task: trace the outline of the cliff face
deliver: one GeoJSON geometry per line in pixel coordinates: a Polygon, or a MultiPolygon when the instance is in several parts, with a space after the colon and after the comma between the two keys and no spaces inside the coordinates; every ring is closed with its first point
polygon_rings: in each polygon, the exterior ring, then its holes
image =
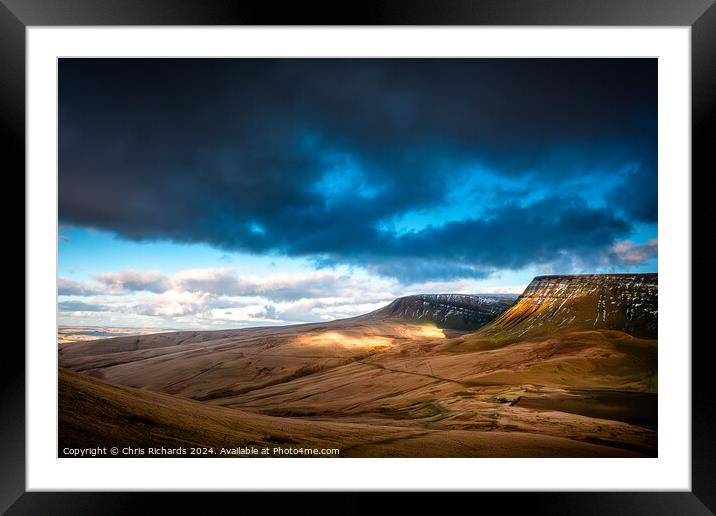
{"type": "Polygon", "coordinates": [[[658,274],[599,274],[594,275],[540,276],[535,278],[510,309],[506,311],[478,333],[482,335],[510,338],[538,334],[547,334],[559,330],[582,330],[597,329],[618,330],[643,338],[657,338],[658,300],[658,274]]]}
{"type": "Polygon", "coordinates": [[[513,304],[517,296],[507,295],[424,294],[403,297],[395,300],[385,307],[371,313],[368,317],[394,317],[413,321],[434,323],[440,328],[460,330],[475,330],[490,322],[507,309],[513,304]]]}

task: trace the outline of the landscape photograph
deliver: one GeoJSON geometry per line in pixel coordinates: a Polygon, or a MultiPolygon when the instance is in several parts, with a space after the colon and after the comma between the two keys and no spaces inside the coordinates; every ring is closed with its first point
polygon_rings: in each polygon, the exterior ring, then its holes
{"type": "Polygon", "coordinates": [[[641,458],[658,456],[658,376],[657,59],[624,58],[62,58],[58,60],[58,263],[57,267],[58,457],[75,458],[509,458],[641,458]]]}

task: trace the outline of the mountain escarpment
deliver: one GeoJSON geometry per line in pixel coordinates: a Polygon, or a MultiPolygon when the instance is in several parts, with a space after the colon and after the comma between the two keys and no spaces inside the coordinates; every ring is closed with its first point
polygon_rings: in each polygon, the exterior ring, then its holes
{"type": "Polygon", "coordinates": [[[386,306],[365,316],[374,318],[389,317],[412,321],[433,323],[439,328],[458,330],[476,330],[489,323],[510,307],[518,296],[506,294],[485,294],[477,295],[455,294],[420,294],[403,297],[396,299],[386,306]]]}
{"type": "Polygon", "coordinates": [[[658,274],[595,274],[591,275],[561,275],[536,277],[512,306],[491,323],[480,330],[480,335],[502,338],[515,338],[538,335],[551,335],[564,330],[617,330],[641,338],[656,339],[658,322],[658,274]]]}

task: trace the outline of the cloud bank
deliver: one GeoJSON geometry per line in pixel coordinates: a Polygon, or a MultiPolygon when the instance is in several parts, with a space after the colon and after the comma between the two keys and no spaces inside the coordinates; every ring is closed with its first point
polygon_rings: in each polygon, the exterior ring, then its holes
{"type": "MultiPolygon", "coordinates": [[[[59,69],[59,210],[61,223],[109,230],[127,239],[202,243],[226,250],[270,256],[308,257],[319,269],[352,265],[403,284],[487,277],[495,271],[533,266],[562,267],[561,272],[578,272],[600,266],[633,266],[656,254],[656,245],[629,243],[635,227],[656,223],[657,63],[652,59],[435,59],[299,59],[166,59],[61,59],[59,69]]],[[[239,296],[260,296],[275,302],[292,302],[311,297],[306,289],[342,288],[332,276],[311,277],[303,285],[272,278],[272,284],[233,277],[219,271],[168,278],[160,272],[120,271],[96,278],[97,285],[59,284],[67,295],[90,295],[97,286],[106,294],[143,290],[161,296],[169,291],[239,296]]],[[[195,310],[196,299],[175,300],[178,312],[195,310]]],[[[277,312],[261,306],[251,313],[277,317],[277,312]]]]}

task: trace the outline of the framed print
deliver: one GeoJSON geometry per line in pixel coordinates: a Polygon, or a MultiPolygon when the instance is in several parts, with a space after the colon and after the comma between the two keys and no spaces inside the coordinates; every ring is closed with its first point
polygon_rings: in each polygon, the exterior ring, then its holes
{"type": "Polygon", "coordinates": [[[362,10],[351,21],[330,12],[273,12],[215,2],[136,5],[5,1],[2,8],[3,98],[9,148],[26,177],[26,341],[4,360],[3,508],[11,514],[101,512],[142,505],[142,491],[481,491],[529,491],[518,498],[552,513],[581,511],[709,514],[714,505],[713,413],[704,347],[693,334],[692,269],[692,172],[709,164],[713,100],[716,9],[708,2],[623,3],[555,2],[546,7],[529,4],[455,3],[450,10],[426,3],[362,10]]]}

